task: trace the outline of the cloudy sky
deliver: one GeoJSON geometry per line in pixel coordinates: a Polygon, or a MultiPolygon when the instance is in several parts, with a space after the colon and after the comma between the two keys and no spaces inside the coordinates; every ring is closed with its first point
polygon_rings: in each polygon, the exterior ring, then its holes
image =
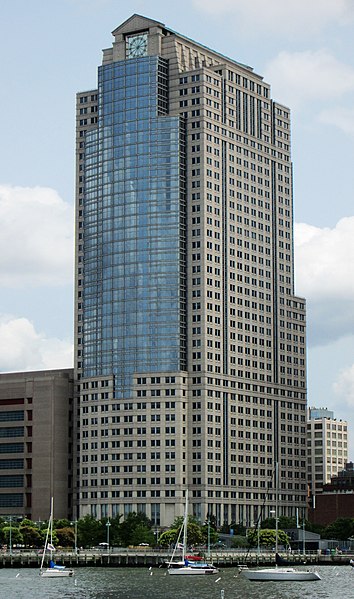
{"type": "Polygon", "coordinates": [[[337,418],[348,419],[351,429],[350,459],[354,457],[354,276],[354,0],[182,0],[172,3],[160,0],[122,2],[114,0],[13,0],[0,10],[0,132],[0,287],[0,372],[72,366],[73,290],[74,121],[76,92],[96,87],[96,69],[101,61],[101,50],[112,45],[111,31],[135,12],[164,22],[167,26],[252,67],[272,85],[272,97],[291,108],[294,173],[295,212],[296,292],[308,299],[308,358],[309,404],[334,410],[337,418]]]}

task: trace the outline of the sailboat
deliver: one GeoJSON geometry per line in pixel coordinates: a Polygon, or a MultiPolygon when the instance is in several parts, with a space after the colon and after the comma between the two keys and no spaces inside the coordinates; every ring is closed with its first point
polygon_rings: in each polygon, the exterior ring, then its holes
{"type": "Polygon", "coordinates": [[[218,572],[218,569],[212,564],[206,563],[202,561],[193,561],[190,556],[186,557],[187,541],[188,509],[188,490],[186,490],[186,498],[184,516],[183,521],[171,559],[167,564],[168,568],[168,573],[171,575],[197,575],[214,574],[218,572]],[[173,561],[175,555],[178,550],[182,550],[182,559],[179,561],[173,561]],[[182,544],[180,541],[183,533],[182,544]]]}
{"type": "Polygon", "coordinates": [[[70,577],[74,576],[74,570],[68,569],[64,566],[60,566],[55,564],[52,558],[53,551],[55,551],[53,544],[53,497],[51,500],[51,510],[47,530],[45,542],[40,569],[40,576],[43,578],[55,578],[70,577]],[[50,559],[48,568],[44,568],[44,562],[47,551],[50,551],[50,559]]]}
{"type": "Polygon", "coordinates": [[[275,548],[276,562],[276,566],[272,568],[255,569],[241,568],[241,574],[250,581],[311,581],[320,580],[320,576],[317,572],[308,570],[300,570],[292,567],[288,567],[284,565],[281,567],[278,566],[279,561],[278,546],[278,499],[279,495],[278,472],[278,464],[277,462],[275,471],[276,485],[276,507],[275,511],[276,529],[276,544],[275,548]]]}

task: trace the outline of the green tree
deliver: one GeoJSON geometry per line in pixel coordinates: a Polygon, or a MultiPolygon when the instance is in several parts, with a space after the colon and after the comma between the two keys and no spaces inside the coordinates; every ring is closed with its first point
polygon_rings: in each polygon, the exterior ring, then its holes
{"type": "Polygon", "coordinates": [[[232,537],[231,546],[233,548],[244,548],[249,547],[249,542],[247,537],[242,535],[235,535],[232,537]]]}
{"type": "Polygon", "coordinates": [[[194,545],[198,545],[203,544],[204,540],[202,528],[199,524],[194,518],[190,518],[192,519],[188,519],[187,528],[187,545],[189,546],[194,545]]]}
{"type": "MultiPolygon", "coordinates": [[[[138,538],[147,536],[150,531],[152,532],[152,523],[144,513],[140,512],[130,512],[127,516],[124,521],[120,523],[119,528],[119,533],[120,543],[124,546],[134,545],[138,538]]],[[[138,542],[150,542],[142,540],[138,542]]]]}
{"type": "Polygon", "coordinates": [[[57,527],[56,532],[55,530],[58,540],[58,544],[63,547],[70,547],[74,545],[75,539],[75,534],[73,528],[69,526],[68,526],[58,529],[57,527]]]}
{"type": "Polygon", "coordinates": [[[210,527],[216,531],[217,529],[217,523],[216,516],[212,514],[207,516],[206,522],[209,521],[210,527]]]}
{"type": "Polygon", "coordinates": [[[345,540],[354,535],[354,518],[338,518],[337,520],[325,528],[324,534],[326,538],[331,539],[345,540]]]}
{"type": "Polygon", "coordinates": [[[209,535],[208,532],[208,524],[206,523],[201,527],[202,539],[202,543],[206,545],[207,545],[209,536],[210,544],[214,544],[217,543],[219,536],[216,530],[210,525],[209,531],[209,535]]]}
{"type": "Polygon", "coordinates": [[[8,545],[10,545],[10,534],[11,536],[11,541],[12,545],[23,544],[23,538],[19,528],[18,527],[10,526],[7,525],[3,527],[4,542],[8,545]]]}
{"type": "Polygon", "coordinates": [[[280,516],[279,518],[278,525],[279,523],[279,528],[283,530],[285,529],[289,529],[296,528],[297,523],[296,518],[288,517],[284,516],[280,516]]]}
{"type": "Polygon", "coordinates": [[[238,523],[238,524],[234,522],[233,524],[232,522],[228,528],[230,531],[231,529],[235,532],[233,532],[234,535],[245,536],[246,534],[246,528],[242,523],[238,523]]]}
{"type": "Polygon", "coordinates": [[[35,522],[29,519],[25,518],[19,523],[20,528],[27,526],[35,528],[39,528],[35,522]]]}
{"type": "MultiPolygon", "coordinates": [[[[118,515],[113,518],[109,519],[110,526],[109,527],[109,534],[110,546],[116,546],[120,545],[120,536],[119,531],[121,515],[118,515]]],[[[107,537],[107,526],[108,518],[103,518],[102,521],[103,527],[106,532],[106,539],[107,537]]]]}
{"type": "Polygon", "coordinates": [[[56,529],[61,529],[65,528],[70,527],[71,523],[68,519],[58,519],[53,521],[53,528],[56,529]]]}
{"type": "Polygon", "coordinates": [[[171,528],[161,533],[158,539],[158,544],[162,546],[163,547],[168,547],[176,544],[179,532],[179,530],[177,529],[171,528]]]}
{"type": "Polygon", "coordinates": [[[39,530],[35,526],[28,524],[22,524],[25,522],[31,522],[26,520],[27,521],[22,521],[20,527],[20,531],[22,535],[23,540],[23,544],[27,547],[32,547],[39,548],[43,546],[43,541],[42,536],[39,530]]]}
{"type": "Polygon", "coordinates": [[[276,527],[276,519],[272,517],[270,517],[261,521],[260,528],[263,529],[275,529],[276,527]]]}
{"type": "Polygon", "coordinates": [[[146,543],[150,545],[154,545],[155,540],[154,533],[152,529],[143,524],[138,524],[135,528],[132,534],[132,545],[138,545],[141,543],[146,543]]]}
{"type": "Polygon", "coordinates": [[[325,529],[326,527],[324,525],[307,522],[306,525],[306,530],[308,530],[315,533],[320,535],[323,538],[325,538],[325,529]]]}
{"type": "MultiPolygon", "coordinates": [[[[260,545],[266,547],[271,548],[275,547],[276,543],[276,531],[273,529],[260,529],[259,533],[259,537],[260,545]]],[[[257,546],[258,542],[258,529],[249,529],[247,533],[247,538],[250,546],[253,547],[257,546]]],[[[278,530],[278,544],[287,547],[289,544],[289,538],[287,534],[282,530],[278,530]]]]}
{"type": "Polygon", "coordinates": [[[77,527],[77,540],[78,546],[82,546],[86,548],[91,547],[97,545],[101,542],[104,542],[106,537],[105,536],[106,532],[102,522],[97,520],[91,515],[87,514],[86,516],[78,520],[77,527]]]}
{"type": "MultiPolygon", "coordinates": [[[[207,524],[200,525],[196,518],[193,516],[188,516],[187,529],[187,545],[190,546],[198,545],[207,543],[208,532],[207,531],[207,524]]],[[[177,541],[178,536],[182,528],[184,517],[177,517],[172,525],[170,529],[161,534],[159,538],[159,545],[166,546],[174,545],[177,541]]],[[[211,529],[210,535],[211,543],[217,541],[218,536],[216,532],[211,529]]],[[[180,538],[180,542],[182,543],[182,538],[180,538]]]]}

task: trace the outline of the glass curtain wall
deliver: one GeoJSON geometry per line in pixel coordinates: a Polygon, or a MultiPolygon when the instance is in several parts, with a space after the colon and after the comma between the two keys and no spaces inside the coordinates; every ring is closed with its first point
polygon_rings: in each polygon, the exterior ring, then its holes
{"type": "Polygon", "coordinates": [[[99,118],[97,130],[87,133],[86,142],[84,219],[85,223],[84,294],[83,299],[83,377],[91,377],[115,374],[117,394],[126,392],[131,385],[133,373],[178,371],[186,368],[185,228],[184,155],[184,126],[180,117],[168,117],[168,63],[159,57],[144,57],[105,65],[99,68],[99,118]]]}

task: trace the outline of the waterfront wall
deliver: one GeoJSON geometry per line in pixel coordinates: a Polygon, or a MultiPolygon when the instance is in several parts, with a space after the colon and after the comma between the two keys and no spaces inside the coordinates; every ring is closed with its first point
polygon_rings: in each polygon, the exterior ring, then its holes
{"type": "MultiPolygon", "coordinates": [[[[122,549],[109,552],[80,551],[78,554],[72,553],[56,552],[53,556],[55,562],[70,567],[164,567],[166,562],[171,558],[170,554],[148,550],[140,551],[122,549]]],[[[274,553],[264,553],[260,554],[234,551],[224,551],[222,552],[212,552],[209,560],[221,568],[236,567],[241,564],[247,565],[250,567],[258,565],[275,565],[274,553]]],[[[320,555],[316,553],[308,553],[305,558],[302,554],[283,556],[300,565],[306,564],[329,565],[348,565],[350,559],[354,559],[354,555],[345,554],[331,555],[320,555]]],[[[24,551],[10,554],[6,553],[0,554],[0,568],[20,568],[25,567],[40,568],[42,556],[37,553],[24,551]]]]}

